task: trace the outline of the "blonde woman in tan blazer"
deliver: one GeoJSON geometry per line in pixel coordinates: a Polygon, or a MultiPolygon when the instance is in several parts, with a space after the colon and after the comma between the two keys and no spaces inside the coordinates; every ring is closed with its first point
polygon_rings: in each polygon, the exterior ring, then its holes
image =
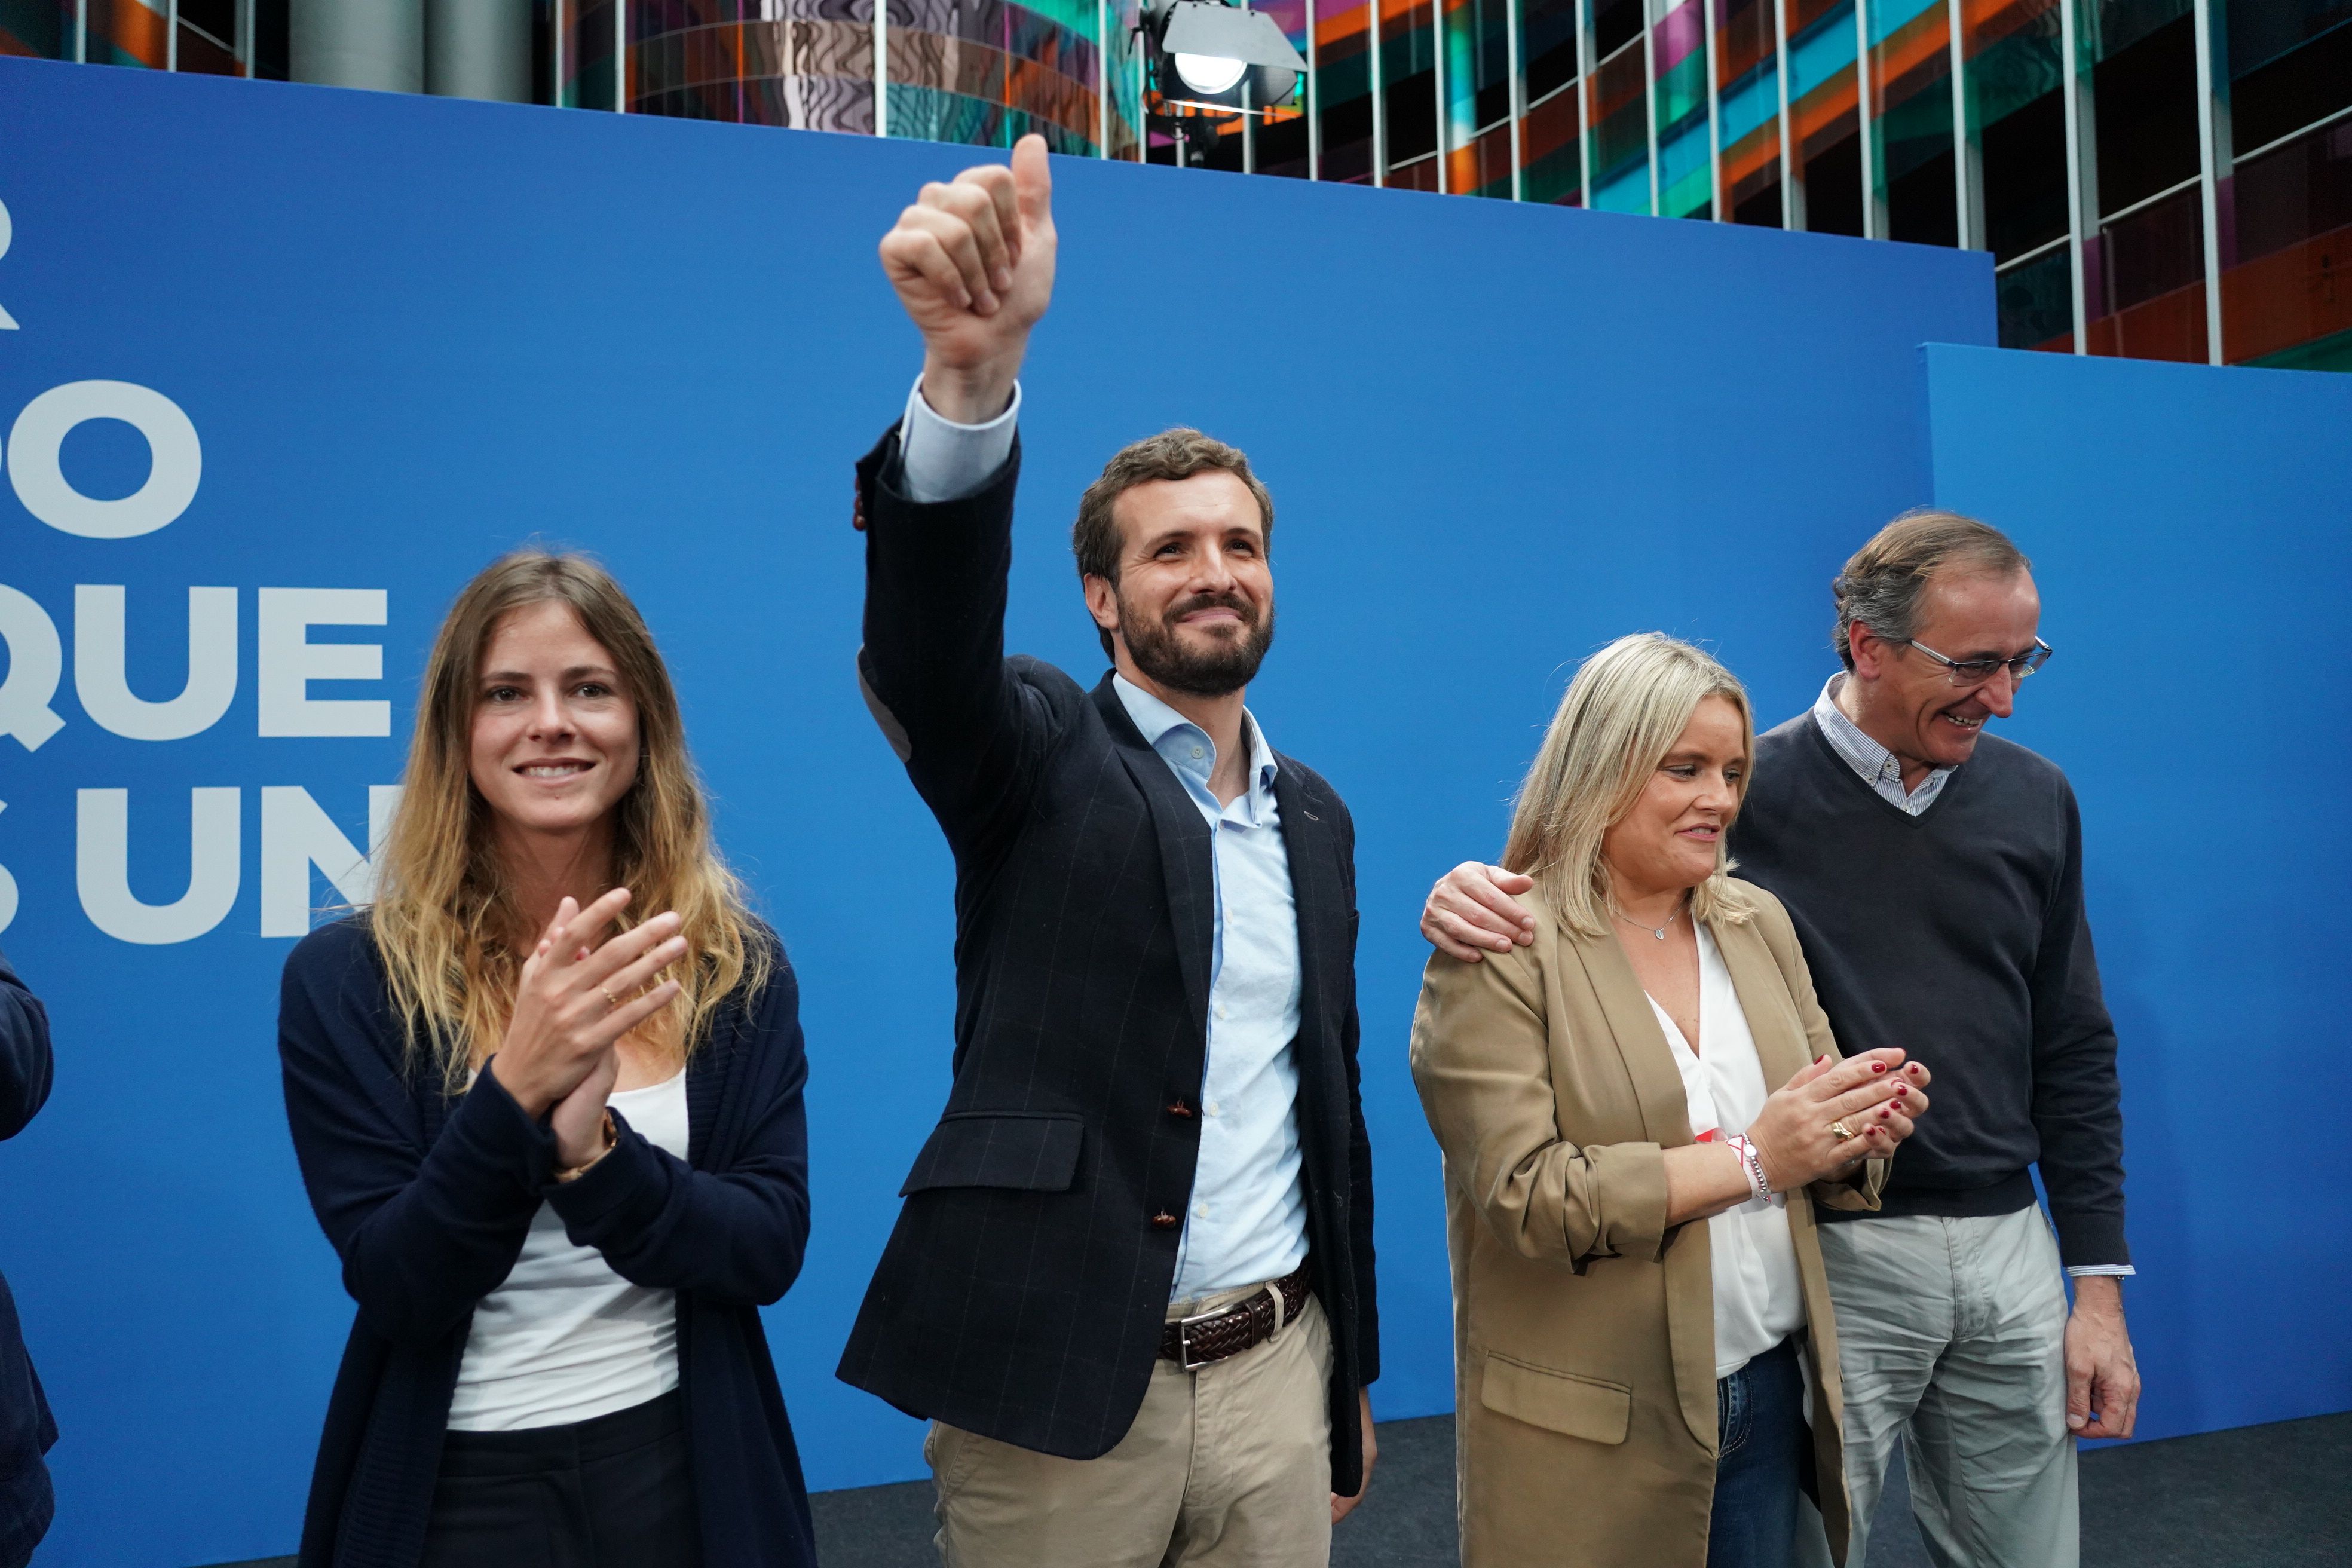
{"type": "Polygon", "coordinates": [[[1874,1208],[1887,1158],[1926,1108],[1927,1072],[1892,1047],[1840,1059],[1786,914],[1769,893],[1729,877],[1722,843],[1739,805],[1753,751],[1752,716],[1744,689],[1715,659],[1687,644],[1648,633],[1619,640],[1586,662],[1565,695],[1520,794],[1504,863],[1534,878],[1535,941],[1474,964],[1432,956],[1412,1036],[1412,1072],[1444,1159],[1456,1325],[1459,1509],[1465,1568],[1787,1568],[1801,1523],[1800,1489],[1815,1489],[1832,1552],[1843,1562],[1846,1526],[1836,1342],[1811,1205],[1874,1208]]]}

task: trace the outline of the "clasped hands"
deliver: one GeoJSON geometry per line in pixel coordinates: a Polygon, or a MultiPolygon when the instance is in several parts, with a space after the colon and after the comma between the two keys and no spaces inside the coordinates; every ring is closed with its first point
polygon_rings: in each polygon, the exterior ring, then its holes
{"type": "Polygon", "coordinates": [[[1747,1133],[1756,1146],[1769,1186],[1778,1193],[1822,1180],[1842,1180],[1867,1159],[1890,1157],[1928,1106],[1924,1089],[1931,1075],[1897,1047],[1882,1047],[1844,1058],[1825,1055],[1808,1064],[1769,1097],[1747,1133]]]}
{"type": "Polygon", "coordinates": [[[499,1050],[485,1068],[530,1117],[546,1121],[556,1137],[558,1169],[575,1170],[593,1163],[604,1151],[603,1131],[606,1102],[619,1075],[619,1042],[631,1029],[655,1016],[680,994],[679,983],[656,977],[687,952],[679,915],[667,911],[606,939],[603,934],[630,901],[629,889],[614,889],[582,910],[571,897],[564,898],[522,970],[511,1018],[499,1050]]]}
{"type": "MultiPolygon", "coordinates": [[[[1803,1068],[1770,1097],[1747,1133],[1756,1144],[1768,1184],[1776,1192],[1847,1176],[1866,1159],[1890,1157],[1927,1109],[1929,1071],[1896,1047],[1883,1047],[1843,1058],[1824,1055],[1803,1068]],[[1848,1135],[1841,1139],[1832,1124],[1843,1124],[1848,1135]]],[[[1532,889],[1532,879],[1478,862],[1465,862],[1433,886],[1423,910],[1421,931],[1437,949],[1462,962],[1478,963],[1486,951],[1506,952],[1533,941],[1534,921],[1515,898],[1532,889]]]]}

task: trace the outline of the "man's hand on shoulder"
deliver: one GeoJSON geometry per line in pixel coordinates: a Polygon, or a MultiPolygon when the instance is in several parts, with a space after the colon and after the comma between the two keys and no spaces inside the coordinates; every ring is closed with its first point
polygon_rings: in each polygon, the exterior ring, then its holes
{"type": "Polygon", "coordinates": [[[1420,929],[1425,939],[1447,955],[1464,963],[1478,963],[1485,950],[1507,952],[1515,945],[1526,946],[1533,942],[1534,920],[1516,899],[1531,891],[1533,879],[1498,866],[1472,861],[1458,866],[1434,884],[1425,903],[1420,929]]]}
{"type": "Polygon", "coordinates": [[[882,266],[905,310],[923,334],[926,348],[921,393],[932,409],[950,421],[970,425],[991,421],[1008,405],[1031,331],[1048,307],[1054,284],[1057,242],[1051,209],[1051,178],[1044,139],[1034,134],[1020,139],[1009,164],[989,163],[964,170],[950,183],[929,183],[879,244],[882,266]]]}

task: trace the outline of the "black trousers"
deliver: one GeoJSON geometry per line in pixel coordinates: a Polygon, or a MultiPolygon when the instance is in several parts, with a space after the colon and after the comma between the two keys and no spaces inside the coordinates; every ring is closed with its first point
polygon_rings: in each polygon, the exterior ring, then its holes
{"type": "Polygon", "coordinates": [[[573,1425],[509,1432],[447,1432],[422,1568],[698,1568],[700,1552],[680,1395],[674,1392],[643,1405],[573,1425]]]}

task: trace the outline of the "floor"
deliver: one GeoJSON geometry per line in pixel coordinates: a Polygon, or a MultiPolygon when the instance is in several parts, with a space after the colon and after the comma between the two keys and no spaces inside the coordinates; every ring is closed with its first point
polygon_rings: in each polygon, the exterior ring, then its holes
{"type": "MultiPolygon", "coordinates": [[[[2340,1568],[2352,1562],[2352,1413],[2087,1452],[2082,1458],[2082,1563],[2089,1568],[2340,1568]]],[[[1383,1424],[1374,1486],[1364,1505],[1335,1532],[1332,1568],[1448,1568],[1456,1562],[1451,1416],[1383,1424]]],[[[930,1491],[927,1481],[821,1493],[813,1499],[824,1568],[934,1568],[930,1491]]],[[[1931,1568],[1914,1525],[1898,1466],[1879,1511],[1866,1568],[1931,1568]]],[[[290,1557],[221,1568],[292,1568],[290,1557]]]]}
{"type": "MultiPolygon", "coordinates": [[[[2082,1563],[2088,1568],[2340,1568],[2352,1562],[2352,1414],[2086,1452],[2082,1459],[2082,1563]]],[[[1335,1533],[1332,1568],[1448,1568],[1456,1562],[1451,1416],[1383,1424],[1374,1485],[1365,1503],[1335,1533]]],[[[935,1563],[928,1482],[821,1493],[814,1499],[824,1568],[929,1568],[935,1563]]],[[[1898,1467],[1878,1511],[1867,1568],[1929,1568],[1898,1467]]]]}

